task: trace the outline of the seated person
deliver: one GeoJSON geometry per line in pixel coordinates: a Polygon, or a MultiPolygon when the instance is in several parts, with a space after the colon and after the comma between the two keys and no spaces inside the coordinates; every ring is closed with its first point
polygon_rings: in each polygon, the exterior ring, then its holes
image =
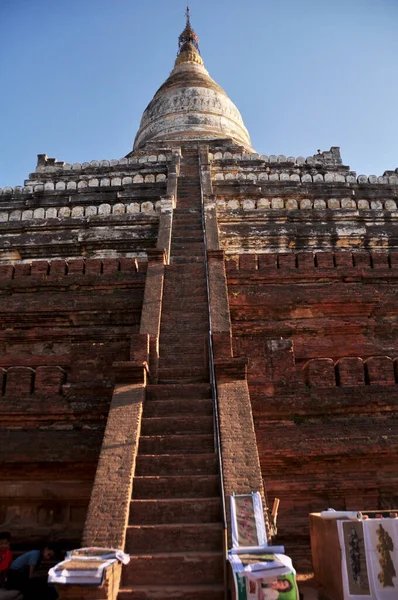
{"type": "Polygon", "coordinates": [[[10,533],[6,531],[2,531],[0,534],[0,587],[3,585],[6,579],[10,565],[12,561],[12,553],[10,549],[10,541],[11,537],[10,533]]]}
{"type": "MultiPolygon", "coordinates": [[[[41,550],[32,550],[21,555],[12,562],[9,568],[6,587],[9,589],[21,591],[25,600],[30,599],[37,600],[38,584],[44,583],[47,588],[47,581],[43,582],[34,579],[36,569],[38,568],[42,560],[51,560],[55,554],[53,547],[46,546],[41,550]]],[[[44,597],[44,594],[39,596],[44,597]]]]}

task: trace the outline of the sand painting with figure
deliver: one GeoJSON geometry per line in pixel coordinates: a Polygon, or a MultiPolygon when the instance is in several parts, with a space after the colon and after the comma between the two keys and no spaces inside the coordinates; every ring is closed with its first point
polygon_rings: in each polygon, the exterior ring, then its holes
{"type": "Polygon", "coordinates": [[[239,545],[243,547],[255,546],[259,545],[256,523],[254,512],[253,499],[251,496],[241,496],[243,497],[235,496],[236,516],[239,545]]]}

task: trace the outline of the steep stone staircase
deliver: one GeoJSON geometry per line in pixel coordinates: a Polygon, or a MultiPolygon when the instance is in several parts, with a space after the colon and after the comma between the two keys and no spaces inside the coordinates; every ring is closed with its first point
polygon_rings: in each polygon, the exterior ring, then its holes
{"type": "Polygon", "coordinates": [[[221,600],[224,596],[224,563],[222,543],[222,529],[217,457],[214,449],[212,396],[208,376],[208,362],[206,344],[208,329],[208,320],[198,160],[197,152],[183,152],[177,202],[173,223],[171,254],[171,264],[166,267],[161,321],[159,375],[159,384],[148,386],[145,402],[127,534],[126,550],[131,556],[131,561],[123,570],[122,583],[119,595],[119,600],[144,600],[148,599],[221,600]]]}

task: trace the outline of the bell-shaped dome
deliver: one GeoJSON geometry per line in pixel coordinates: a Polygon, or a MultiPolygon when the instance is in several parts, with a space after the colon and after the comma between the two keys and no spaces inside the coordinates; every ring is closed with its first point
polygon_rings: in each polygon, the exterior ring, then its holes
{"type": "Polygon", "coordinates": [[[232,138],[233,142],[252,151],[250,138],[239,111],[223,90],[210,76],[204,65],[199,51],[198,38],[191,26],[189,16],[189,9],[187,9],[187,20],[186,27],[179,38],[179,50],[174,68],[165,83],[160,87],[144,112],[134,143],[133,150],[139,150],[149,142],[157,142],[165,144],[170,141],[202,141],[218,139],[232,138]]]}

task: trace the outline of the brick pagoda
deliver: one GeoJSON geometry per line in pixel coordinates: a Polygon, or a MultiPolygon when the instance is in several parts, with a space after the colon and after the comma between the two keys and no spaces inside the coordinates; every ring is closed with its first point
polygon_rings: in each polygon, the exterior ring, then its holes
{"type": "Polygon", "coordinates": [[[213,600],[224,598],[229,494],[259,490],[265,499],[281,498],[278,538],[299,570],[311,571],[308,513],[322,509],[386,509],[398,506],[397,448],[398,354],[398,171],[359,177],[343,163],[337,146],[309,157],[261,156],[254,151],[239,111],[205,69],[188,15],[174,69],[146,109],[132,150],[124,159],[68,164],[39,154],[37,167],[23,187],[3,188],[0,199],[0,307],[1,317],[0,528],[11,530],[14,542],[25,548],[44,539],[55,539],[65,546],[98,545],[119,547],[131,554],[131,563],[123,568],[118,599],[174,598],[213,600]]]}

